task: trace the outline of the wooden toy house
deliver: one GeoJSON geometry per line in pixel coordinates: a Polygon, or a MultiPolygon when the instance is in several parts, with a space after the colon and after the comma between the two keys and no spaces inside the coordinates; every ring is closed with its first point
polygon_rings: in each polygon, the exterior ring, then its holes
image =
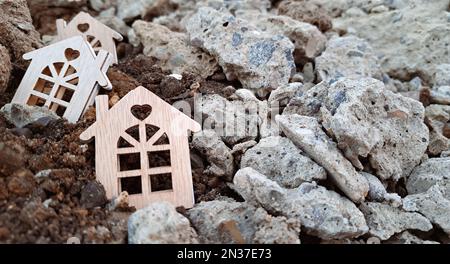
{"type": "Polygon", "coordinates": [[[106,50],[112,54],[112,63],[118,63],[115,40],[120,41],[124,38],[120,34],[100,22],[87,13],[81,12],[68,23],[62,19],[56,20],[57,32],[56,41],[60,41],[75,36],[82,36],[89,43],[97,54],[100,50],[106,50]]]}
{"type": "Polygon", "coordinates": [[[96,177],[104,185],[108,198],[116,197],[123,191],[128,191],[130,204],[138,208],[145,207],[148,203],[156,201],[169,201],[175,206],[182,206],[189,208],[193,206],[194,200],[187,129],[195,132],[201,129],[199,124],[143,87],[138,87],[129,93],[109,110],[108,103],[108,97],[104,95],[96,96],[96,122],[80,135],[81,139],[85,141],[95,137],[96,159],[96,177]],[[138,111],[146,108],[148,112],[138,111]]]}
{"type": "Polygon", "coordinates": [[[110,90],[112,86],[107,77],[101,70],[105,63],[108,63],[109,52],[105,51],[100,51],[97,57],[91,47],[82,37],[78,36],[42,48],[22,55],[25,60],[32,60],[12,100],[12,103],[26,104],[46,107],[73,123],[77,121],[87,108],[94,101],[95,97],[98,93],[98,85],[110,90]]]}

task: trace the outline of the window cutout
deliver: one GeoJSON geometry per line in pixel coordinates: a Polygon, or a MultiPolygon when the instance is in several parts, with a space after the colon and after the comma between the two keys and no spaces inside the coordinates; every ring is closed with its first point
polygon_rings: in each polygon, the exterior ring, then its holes
{"type": "Polygon", "coordinates": [[[80,52],[78,50],[74,50],[70,48],[67,48],[65,51],[65,56],[68,61],[72,61],[77,59],[80,55],[80,52]]]}
{"type": "Polygon", "coordinates": [[[33,95],[31,95],[28,100],[27,103],[27,105],[37,106],[41,106],[40,107],[45,105],[46,100],[37,96],[33,95]]]}
{"type": "Polygon", "coordinates": [[[149,163],[149,167],[151,168],[160,167],[171,166],[171,163],[170,150],[162,150],[164,151],[159,151],[147,152],[147,155],[149,163]]]}
{"type": "Polygon", "coordinates": [[[152,145],[163,145],[170,144],[169,139],[166,133],[165,133],[152,145]]]}
{"type": "Polygon", "coordinates": [[[55,97],[64,101],[70,103],[71,100],[74,94],[74,90],[67,88],[63,86],[60,86],[58,89],[58,90],[55,97]]]}
{"type": "Polygon", "coordinates": [[[118,155],[119,163],[119,171],[124,171],[137,170],[141,169],[140,154],[141,153],[129,153],[125,154],[120,154],[118,155]]]}
{"type": "Polygon", "coordinates": [[[150,175],[151,188],[151,192],[154,192],[167,190],[171,190],[173,189],[172,182],[172,177],[171,173],[168,173],[164,174],[150,175]]]}
{"type": "Polygon", "coordinates": [[[75,68],[72,66],[70,64],[64,76],[65,77],[69,76],[77,72],[75,68]]]}
{"type": "Polygon", "coordinates": [[[130,177],[120,178],[119,183],[120,185],[119,190],[120,192],[125,191],[127,191],[129,195],[138,194],[142,194],[142,187],[141,176],[133,176],[135,177],[130,177]]]}
{"type": "Polygon", "coordinates": [[[137,125],[132,127],[131,127],[126,130],[125,132],[132,137],[137,141],[139,142],[140,140],[139,125],[137,125]]]}
{"type": "Polygon", "coordinates": [[[49,95],[54,85],[54,83],[43,79],[41,78],[39,78],[34,87],[34,90],[45,94],[48,95],[49,95]]]}
{"type": "Polygon", "coordinates": [[[42,74],[50,77],[52,76],[51,72],[49,68],[49,66],[47,66],[42,72],[42,74]]]}
{"type": "Polygon", "coordinates": [[[117,146],[119,148],[127,148],[132,147],[134,146],[127,141],[121,137],[120,137],[118,141],[117,146]]]}
{"type": "Polygon", "coordinates": [[[154,136],[157,131],[159,130],[159,128],[153,125],[147,124],[145,125],[146,129],[146,140],[147,142],[150,138],[154,136]]]}
{"type": "Polygon", "coordinates": [[[85,24],[79,24],[77,27],[80,32],[84,33],[89,30],[90,27],[88,23],[83,23],[85,24]]]}
{"type": "Polygon", "coordinates": [[[57,62],[53,64],[54,67],[58,75],[61,73],[62,68],[64,65],[65,64],[61,62],[57,62]]]}
{"type": "Polygon", "coordinates": [[[73,85],[77,86],[79,82],[79,78],[77,77],[74,78],[66,82],[69,83],[73,85]]]}
{"type": "Polygon", "coordinates": [[[151,114],[152,108],[150,105],[136,105],[131,108],[131,112],[133,115],[133,116],[142,121],[144,120],[151,114]]]}
{"type": "Polygon", "coordinates": [[[54,102],[53,101],[50,105],[49,109],[55,112],[58,116],[62,117],[64,114],[66,110],[66,107],[58,104],[54,102]]]}

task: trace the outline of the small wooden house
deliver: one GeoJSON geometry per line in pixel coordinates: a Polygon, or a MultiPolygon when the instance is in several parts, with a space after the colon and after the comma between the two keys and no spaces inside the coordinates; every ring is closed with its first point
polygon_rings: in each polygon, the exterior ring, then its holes
{"type": "Polygon", "coordinates": [[[46,107],[73,123],[77,121],[89,105],[93,104],[96,95],[98,94],[99,86],[111,90],[112,86],[105,73],[101,70],[109,61],[110,54],[106,51],[100,51],[97,57],[89,44],[81,36],[73,37],[22,55],[25,60],[32,60],[12,100],[12,103],[26,104],[46,107]]]}
{"type": "Polygon", "coordinates": [[[75,36],[81,36],[90,43],[95,52],[97,53],[101,50],[106,50],[112,54],[112,63],[118,63],[115,40],[122,41],[123,37],[118,33],[97,20],[87,13],[81,12],[68,23],[62,19],[56,20],[57,32],[56,41],[60,41],[75,36]]]}
{"type": "Polygon", "coordinates": [[[81,139],[85,141],[95,137],[96,159],[96,171],[97,179],[104,185],[108,198],[116,197],[123,191],[128,191],[130,204],[138,208],[145,207],[148,203],[156,201],[169,201],[175,206],[193,207],[194,202],[193,187],[191,171],[188,138],[188,130],[195,132],[201,129],[199,124],[143,87],[138,87],[129,93],[110,109],[108,105],[108,97],[104,95],[96,96],[96,122],[80,135],[81,139]],[[147,113],[141,109],[147,109],[147,113]]]}

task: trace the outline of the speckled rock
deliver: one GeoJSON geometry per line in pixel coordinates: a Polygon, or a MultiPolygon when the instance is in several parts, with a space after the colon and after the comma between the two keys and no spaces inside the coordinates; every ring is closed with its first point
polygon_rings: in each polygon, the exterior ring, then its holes
{"type": "Polygon", "coordinates": [[[441,184],[436,184],[429,188],[426,192],[417,194],[410,195],[406,196],[403,200],[403,208],[407,211],[418,212],[423,215],[427,218],[434,224],[438,226],[446,233],[450,235],[450,182],[445,182],[441,184]]]}
{"type": "Polygon", "coordinates": [[[163,70],[168,70],[173,73],[182,74],[185,72],[195,73],[205,78],[213,74],[218,68],[216,60],[211,56],[205,53],[199,49],[191,46],[185,33],[174,32],[163,26],[150,22],[139,20],[133,23],[133,29],[138,39],[143,43],[144,47],[143,53],[148,56],[155,57],[161,61],[163,70]]]}
{"type": "Polygon", "coordinates": [[[203,120],[203,129],[214,129],[224,142],[231,146],[244,141],[254,140],[258,135],[258,127],[263,123],[259,116],[259,109],[260,105],[258,102],[250,101],[239,101],[241,100],[230,101],[216,94],[212,94],[210,95],[204,95],[196,98],[194,108],[195,116],[200,117],[195,120],[201,120],[201,117],[205,117],[203,120]],[[247,110],[249,114],[245,114],[247,110]]]}
{"type": "Polygon", "coordinates": [[[368,202],[370,203],[362,203],[359,208],[365,216],[367,224],[369,227],[369,234],[377,237],[382,240],[386,240],[396,233],[398,233],[407,230],[414,229],[424,231],[430,231],[433,227],[429,220],[423,216],[417,213],[406,212],[401,209],[390,206],[385,204],[368,202]]]}
{"type": "Polygon", "coordinates": [[[369,201],[380,202],[384,202],[384,201],[388,203],[392,206],[395,207],[399,207],[402,203],[401,197],[398,194],[394,193],[389,193],[387,192],[385,187],[381,181],[375,176],[371,174],[364,172],[360,172],[367,180],[369,184],[369,192],[367,197],[369,201]]]}
{"type": "Polygon", "coordinates": [[[426,82],[430,82],[437,66],[444,63],[448,63],[450,39],[450,20],[448,20],[448,0],[437,0],[435,1],[394,1],[397,2],[405,2],[394,9],[384,12],[358,16],[342,16],[333,20],[333,26],[338,30],[343,30],[356,35],[367,40],[377,52],[382,68],[386,72],[392,77],[403,80],[411,79],[414,76],[420,75],[426,82]]]}
{"type": "Polygon", "coordinates": [[[275,181],[282,186],[288,188],[296,188],[303,182],[307,181],[308,182],[327,179],[325,170],[309,158],[303,155],[302,151],[295,146],[288,138],[277,136],[272,136],[263,139],[254,147],[246,151],[241,160],[241,168],[251,167],[275,181]]]}
{"type": "Polygon", "coordinates": [[[130,216],[128,222],[128,244],[162,244],[185,243],[198,243],[197,235],[194,229],[191,228],[189,220],[182,215],[178,213],[172,205],[166,202],[160,202],[156,203],[153,203],[146,207],[137,211],[130,216]]]}
{"type": "Polygon", "coordinates": [[[258,94],[265,95],[269,91],[274,89],[283,84],[287,84],[295,69],[293,54],[294,46],[288,38],[278,35],[268,35],[261,32],[244,20],[238,19],[224,10],[218,11],[214,9],[206,7],[201,7],[195,15],[190,18],[187,23],[187,31],[190,35],[191,42],[194,46],[201,47],[216,58],[219,64],[223,69],[228,80],[239,80],[245,88],[258,90],[258,94]]]}
{"type": "Polygon", "coordinates": [[[299,235],[300,231],[300,221],[293,219],[288,219],[284,217],[274,217],[269,215],[264,209],[255,207],[246,203],[241,203],[229,200],[214,200],[216,201],[202,202],[188,211],[189,218],[197,230],[203,243],[261,243],[265,244],[274,243],[280,243],[296,244],[300,243],[299,235]]]}
{"type": "Polygon", "coordinates": [[[51,120],[55,120],[60,118],[56,114],[45,107],[31,106],[27,105],[15,104],[10,103],[5,105],[0,109],[0,113],[10,122],[19,128],[23,127],[38,120],[42,118],[46,118],[51,120]]]}
{"type": "Polygon", "coordinates": [[[210,165],[205,171],[204,173],[209,174],[220,177],[226,177],[231,178],[234,172],[234,160],[231,151],[220,138],[213,130],[204,130],[199,132],[198,132],[193,135],[192,146],[205,156],[210,165]]]}
{"type": "Polygon", "coordinates": [[[315,59],[316,72],[319,81],[324,81],[330,83],[330,84],[336,81],[341,77],[372,77],[381,80],[383,79],[383,74],[377,58],[368,42],[354,36],[348,36],[344,37],[332,37],[327,43],[325,51],[320,56],[315,59]]]}
{"type": "Polygon", "coordinates": [[[116,16],[116,8],[112,7],[110,8],[99,13],[99,14],[96,18],[96,19],[112,29],[118,32],[124,36],[127,36],[129,31],[131,30],[131,27],[130,27],[122,20],[116,16]]]}
{"type": "Polygon", "coordinates": [[[8,49],[11,61],[17,67],[23,69],[27,69],[28,62],[23,59],[22,55],[42,46],[39,34],[35,29],[32,23],[32,19],[27,4],[27,0],[4,0],[0,2],[0,10],[2,10],[0,17],[0,45],[2,45],[8,49]]]}
{"type": "Polygon", "coordinates": [[[450,182],[450,158],[432,158],[427,160],[415,168],[409,176],[407,180],[406,188],[407,188],[409,194],[416,194],[425,192],[431,187],[437,183],[441,181],[446,181],[450,182]]]}
{"type": "Polygon", "coordinates": [[[10,59],[9,52],[5,47],[0,44],[0,94],[7,88],[8,82],[9,80],[12,67],[10,59]]]}
{"type": "Polygon", "coordinates": [[[430,142],[428,146],[428,152],[433,155],[438,155],[449,148],[448,135],[444,135],[444,130],[447,124],[450,120],[450,106],[433,104],[425,107],[425,122],[430,130],[430,142]]]}
{"type": "Polygon", "coordinates": [[[107,202],[106,193],[104,187],[99,182],[95,181],[90,181],[82,188],[81,193],[80,203],[86,208],[92,208],[100,206],[102,206],[107,202]]]}
{"type": "Polygon", "coordinates": [[[243,11],[235,13],[237,17],[248,21],[253,26],[270,35],[283,35],[289,38],[295,46],[294,57],[296,63],[301,63],[314,58],[320,54],[325,49],[326,37],[314,26],[308,23],[300,22],[287,16],[262,13],[255,11],[243,11]]]}
{"type": "Polygon", "coordinates": [[[304,183],[295,189],[285,189],[281,187],[275,182],[269,179],[264,175],[249,167],[239,170],[236,174],[233,181],[234,187],[247,202],[260,205],[270,212],[287,216],[285,217],[299,219],[305,231],[309,234],[325,239],[336,239],[356,237],[367,232],[368,229],[363,215],[352,202],[336,193],[328,190],[313,183],[304,183]]]}
{"type": "Polygon", "coordinates": [[[121,0],[117,2],[117,17],[125,21],[129,21],[137,17],[144,17],[148,14],[159,14],[163,8],[171,3],[167,0],[138,0],[140,1],[132,0],[121,0]]]}
{"type": "Polygon", "coordinates": [[[407,231],[405,231],[401,233],[393,236],[387,243],[392,244],[439,244],[439,242],[427,240],[423,240],[407,231]]]}
{"type": "Polygon", "coordinates": [[[355,202],[359,202],[363,201],[369,190],[369,186],[365,177],[357,173],[355,169],[349,161],[342,155],[337,146],[324,132],[321,126],[315,118],[295,114],[291,115],[283,115],[275,117],[281,129],[287,137],[317,163],[327,170],[328,174],[334,181],[339,189],[343,191],[349,198],[355,202]]]}
{"type": "Polygon", "coordinates": [[[306,91],[306,87],[300,82],[293,82],[286,85],[283,85],[277,88],[276,90],[272,91],[268,99],[268,102],[271,108],[273,108],[277,107],[277,108],[286,106],[293,97],[297,94],[301,94],[306,91]]]}
{"type": "Polygon", "coordinates": [[[434,87],[446,86],[450,86],[450,64],[439,64],[441,65],[437,65],[433,76],[433,81],[434,87]]]}
{"type": "Polygon", "coordinates": [[[330,16],[326,10],[319,5],[315,3],[308,1],[282,1],[278,6],[278,14],[285,15],[291,17],[296,20],[308,23],[316,26],[323,32],[324,32],[332,28],[332,20],[330,16]]]}

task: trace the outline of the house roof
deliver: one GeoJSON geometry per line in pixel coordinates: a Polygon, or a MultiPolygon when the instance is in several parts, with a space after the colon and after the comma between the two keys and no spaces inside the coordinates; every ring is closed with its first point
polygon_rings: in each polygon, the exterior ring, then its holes
{"type": "Polygon", "coordinates": [[[75,16],[68,24],[69,25],[76,22],[79,18],[81,21],[85,21],[87,20],[91,22],[91,23],[95,23],[100,26],[111,35],[111,37],[117,40],[118,41],[122,41],[123,39],[122,35],[116,31],[105,25],[93,17],[89,14],[85,12],[81,12],[75,16]]]}
{"type": "MultiPolygon", "coordinates": [[[[163,109],[159,108],[164,108],[165,114],[169,113],[168,114],[173,117],[173,120],[178,119],[183,122],[179,123],[183,126],[182,130],[190,130],[196,132],[201,130],[201,125],[174,107],[169,104],[159,97],[144,87],[140,86],[131,91],[109,110],[105,113],[106,118],[110,118],[115,116],[115,112],[120,111],[121,107],[125,106],[125,100],[132,100],[136,105],[140,105],[149,104],[149,101],[155,101],[151,105],[153,109],[151,115],[158,115],[158,113],[162,113],[163,109]],[[158,109],[155,109],[154,105],[158,105],[158,109]]],[[[95,136],[96,132],[102,133],[102,131],[97,131],[97,128],[99,120],[98,120],[84,131],[80,136],[81,139],[86,141],[90,139],[95,136]]]]}
{"type": "MultiPolygon", "coordinates": [[[[76,49],[80,48],[85,50],[82,52],[87,52],[91,55],[92,63],[95,64],[96,56],[94,51],[87,41],[84,40],[82,36],[75,36],[70,38],[69,38],[35,50],[24,54],[23,57],[26,60],[32,60],[41,56],[47,58],[53,54],[54,54],[56,49],[62,47],[62,53],[67,48],[76,48],[76,49]]],[[[106,86],[110,83],[106,75],[102,72],[100,68],[96,67],[92,67],[95,72],[91,72],[91,74],[97,74],[97,80],[99,84],[106,84],[100,86],[106,86]]]]}

